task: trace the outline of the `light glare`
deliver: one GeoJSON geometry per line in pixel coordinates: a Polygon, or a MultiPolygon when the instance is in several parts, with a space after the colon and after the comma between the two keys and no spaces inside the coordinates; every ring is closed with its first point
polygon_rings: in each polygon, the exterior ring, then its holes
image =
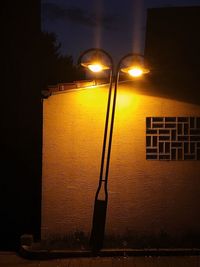
{"type": "Polygon", "coordinates": [[[101,72],[103,69],[102,65],[98,64],[89,64],[88,67],[92,72],[101,72]]]}
{"type": "Polygon", "coordinates": [[[143,70],[142,69],[138,67],[135,67],[128,70],[129,75],[131,75],[133,77],[138,77],[142,76],[143,72],[143,70]]]}

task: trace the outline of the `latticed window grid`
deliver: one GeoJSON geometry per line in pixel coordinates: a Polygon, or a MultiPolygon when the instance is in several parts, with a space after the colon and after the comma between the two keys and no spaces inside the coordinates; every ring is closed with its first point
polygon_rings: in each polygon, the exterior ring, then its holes
{"type": "Polygon", "coordinates": [[[146,117],[146,159],[149,160],[200,160],[200,117],[146,117]]]}

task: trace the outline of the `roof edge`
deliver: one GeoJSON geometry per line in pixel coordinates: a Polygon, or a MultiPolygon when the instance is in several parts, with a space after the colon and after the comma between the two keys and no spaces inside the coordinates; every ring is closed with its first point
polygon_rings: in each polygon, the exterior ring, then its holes
{"type": "Polygon", "coordinates": [[[47,98],[53,94],[55,94],[69,91],[79,89],[84,89],[88,87],[94,86],[107,84],[108,83],[107,79],[98,79],[94,80],[83,80],[75,81],[71,83],[59,83],[55,85],[49,85],[47,89],[43,90],[42,91],[42,98],[47,98]]]}

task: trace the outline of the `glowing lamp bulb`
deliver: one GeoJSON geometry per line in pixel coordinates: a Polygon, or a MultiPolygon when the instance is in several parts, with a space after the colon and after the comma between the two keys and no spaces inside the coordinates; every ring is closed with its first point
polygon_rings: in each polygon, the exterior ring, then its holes
{"type": "Polygon", "coordinates": [[[143,70],[142,69],[138,67],[135,67],[128,70],[129,75],[131,75],[133,77],[138,77],[142,76],[143,72],[143,70]]]}
{"type": "Polygon", "coordinates": [[[104,69],[103,68],[100,64],[92,64],[88,65],[88,68],[93,72],[100,72],[104,69]]]}

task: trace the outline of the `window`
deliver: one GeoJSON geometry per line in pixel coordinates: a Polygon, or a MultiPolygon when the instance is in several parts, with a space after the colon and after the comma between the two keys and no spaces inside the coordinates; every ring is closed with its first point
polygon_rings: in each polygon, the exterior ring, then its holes
{"type": "Polygon", "coordinates": [[[200,160],[200,117],[146,117],[146,159],[149,160],[200,160]]]}

